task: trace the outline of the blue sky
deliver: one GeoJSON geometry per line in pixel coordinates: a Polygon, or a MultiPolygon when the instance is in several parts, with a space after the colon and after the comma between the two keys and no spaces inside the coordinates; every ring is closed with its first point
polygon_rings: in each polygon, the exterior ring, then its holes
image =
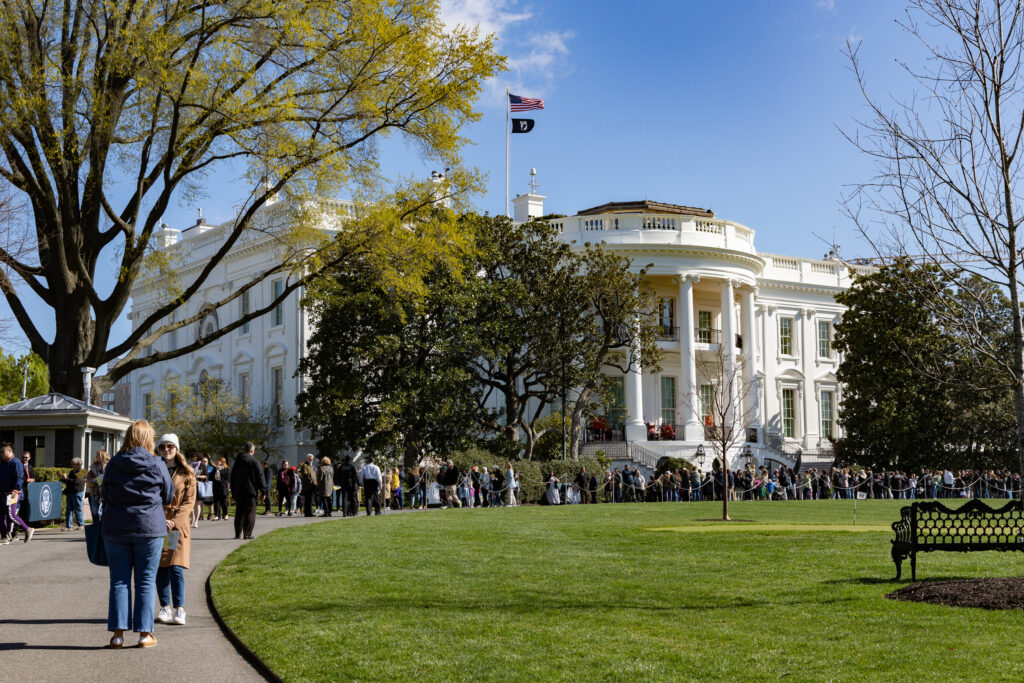
{"type": "MultiPolygon", "coordinates": [[[[474,199],[478,211],[496,214],[504,211],[505,87],[519,95],[545,98],[546,110],[523,114],[538,121],[532,134],[512,136],[511,193],[526,192],[529,168],[537,167],[540,193],[547,196],[545,210],[566,214],[609,201],[648,199],[714,209],[717,216],[754,227],[758,250],[819,258],[834,238],[845,257],[872,255],[838,207],[844,188],[871,177],[871,164],[843,138],[836,126],[855,130],[854,118],[866,116],[862,99],[842,49],[847,39],[862,43],[861,58],[873,91],[883,95],[889,87],[901,100],[911,92],[906,78],[894,64],[894,59],[916,59],[916,44],[893,23],[903,13],[902,3],[882,0],[677,1],[647,0],[632,3],[570,0],[441,0],[446,22],[476,25],[499,36],[498,49],[509,57],[510,70],[488,84],[478,106],[483,118],[466,132],[475,143],[465,150],[465,162],[489,174],[486,192],[474,199]]],[[[193,224],[199,205],[210,223],[229,219],[243,192],[214,174],[205,198],[172,206],[164,220],[176,228],[193,224]]],[[[428,175],[434,166],[394,139],[381,146],[384,175],[428,175]]],[[[30,304],[46,337],[53,336],[52,312],[30,304]]],[[[18,341],[4,346],[18,352],[18,341]]],[[[127,319],[118,322],[128,332],[127,319]]]]}
{"type": "MultiPolygon", "coordinates": [[[[853,116],[865,116],[861,97],[842,51],[847,38],[864,43],[860,54],[869,77],[890,84],[900,79],[892,60],[914,46],[894,23],[902,3],[873,0],[788,0],[784,2],[694,1],[620,3],[537,2],[499,5],[495,12],[530,17],[509,21],[491,20],[516,68],[499,80],[482,103],[483,118],[470,134],[477,144],[466,153],[467,162],[489,172],[488,193],[477,201],[480,210],[501,213],[504,201],[504,87],[509,84],[515,94],[545,98],[546,110],[535,113],[536,127],[531,134],[512,136],[511,193],[526,192],[529,169],[536,166],[547,212],[570,213],[608,201],[649,199],[713,209],[718,216],[755,228],[758,249],[802,256],[820,256],[829,249],[823,240],[837,239],[845,256],[871,255],[837,206],[845,186],[871,177],[871,166],[836,129],[853,127],[853,116]]],[[[473,8],[477,3],[468,0],[447,5],[473,8]]]]}

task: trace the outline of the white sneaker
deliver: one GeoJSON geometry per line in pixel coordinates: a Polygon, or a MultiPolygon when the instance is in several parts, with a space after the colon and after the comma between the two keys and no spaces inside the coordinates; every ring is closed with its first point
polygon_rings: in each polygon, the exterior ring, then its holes
{"type": "Polygon", "coordinates": [[[174,609],[173,623],[180,625],[186,625],[186,614],[184,608],[179,607],[174,609]]]}
{"type": "Polygon", "coordinates": [[[166,624],[172,622],[172,612],[170,606],[162,606],[159,611],[155,618],[155,621],[166,624]]]}
{"type": "Polygon", "coordinates": [[[34,537],[35,529],[30,527],[25,533],[25,537],[22,542],[26,543],[28,542],[34,537]]]}
{"type": "Polygon", "coordinates": [[[6,536],[2,536],[4,537],[0,537],[0,545],[5,545],[10,544],[10,537],[6,536]]]}

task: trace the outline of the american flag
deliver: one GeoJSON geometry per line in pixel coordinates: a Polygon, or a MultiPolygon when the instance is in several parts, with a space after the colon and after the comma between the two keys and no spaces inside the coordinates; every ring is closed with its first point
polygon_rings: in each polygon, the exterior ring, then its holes
{"type": "Polygon", "coordinates": [[[541,99],[525,97],[509,94],[510,111],[514,112],[518,112],[544,109],[544,101],[541,99]]]}

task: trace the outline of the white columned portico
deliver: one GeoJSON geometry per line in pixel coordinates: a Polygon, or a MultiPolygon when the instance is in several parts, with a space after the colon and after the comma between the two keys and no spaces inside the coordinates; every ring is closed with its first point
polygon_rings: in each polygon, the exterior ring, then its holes
{"type": "MultiPolygon", "coordinates": [[[[642,396],[642,361],[638,348],[633,357],[633,361],[627,374],[625,383],[626,405],[628,415],[625,427],[625,441],[647,441],[647,430],[644,420],[642,396]]],[[[634,324],[639,327],[639,317],[636,317],[634,324]]]]}
{"type": "Polygon", "coordinates": [[[723,386],[730,389],[729,405],[726,417],[727,423],[732,423],[736,414],[736,387],[735,372],[736,338],[734,300],[734,285],[731,279],[725,279],[721,286],[721,302],[722,332],[721,347],[723,355],[723,386]]]}
{"type": "Polygon", "coordinates": [[[699,276],[679,276],[680,324],[681,331],[679,344],[681,388],[683,395],[682,405],[683,415],[683,441],[703,441],[703,427],[700,420],[700,409],[697,392],[695,333],[696,324],[694,311],[693,284],[699,281],[699,276]]]}
{"type": "Polygon", "coordinates": [[[754,287],[746,287],[742,293],[741,308],[743,351],[743,389],[745,396],[741,398],[745,404],[745,414],[747,418],[745,427],[758,427],[758,442],[762,440],[761,430],[762,424],[760,413],[760,406],[756,359],[756,350],[757,342],[755,308],[754,304],[755,292],[754,287]]]}

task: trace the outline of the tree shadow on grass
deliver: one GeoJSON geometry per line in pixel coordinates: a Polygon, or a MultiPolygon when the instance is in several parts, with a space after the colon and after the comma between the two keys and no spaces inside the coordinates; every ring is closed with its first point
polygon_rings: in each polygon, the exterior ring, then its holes
{"type": "MultiPolygon", "coordinates": [[[[909,577],[905,576],[898,581],[893,577],[873,577],[852,577],[841,579],[834,579],[823,581],[824,584],[837,585],[843,584],[852,585],[881,585],[904,584],[913,583],[909,577]]],[[[917,583],[928,582],[939,582],[965,580],[979,577],[953,576],[934,576],[922,579],[918,579],[917,583]]]]}
{"type": "MultiPolygon", "coordinates": [[[[574,614],[589,615],[629,612],[660,614],[704,612],[750,608],[770,609],[806,605],[832,605],[855,601],[854,597],[840,597],[825,599],[803,598],[788,600],[772,600],[769,604],[760,599],[738,597],[722,600],[710,599],[698,604],[660,603],[623,602],[553,599],[549,596],[537,599],[523,600],[502,605],[500,613],[512,615],[547,615],[553,613],[566,616],[574,614]]],[[[491,603],[454,600],[424,599],[411,603],[406,599],[391,599],[376,596],[368,598],[357,597],[343,601],[328,601],[306,605],[293,605],[274,615],[260,615],[261,619],[272,621],[292,621],[302,612],[318,620],[322,614],[338,614],[375,613],[381,610],[471,613],[496,613],[496,606],[491,603]]]]}

